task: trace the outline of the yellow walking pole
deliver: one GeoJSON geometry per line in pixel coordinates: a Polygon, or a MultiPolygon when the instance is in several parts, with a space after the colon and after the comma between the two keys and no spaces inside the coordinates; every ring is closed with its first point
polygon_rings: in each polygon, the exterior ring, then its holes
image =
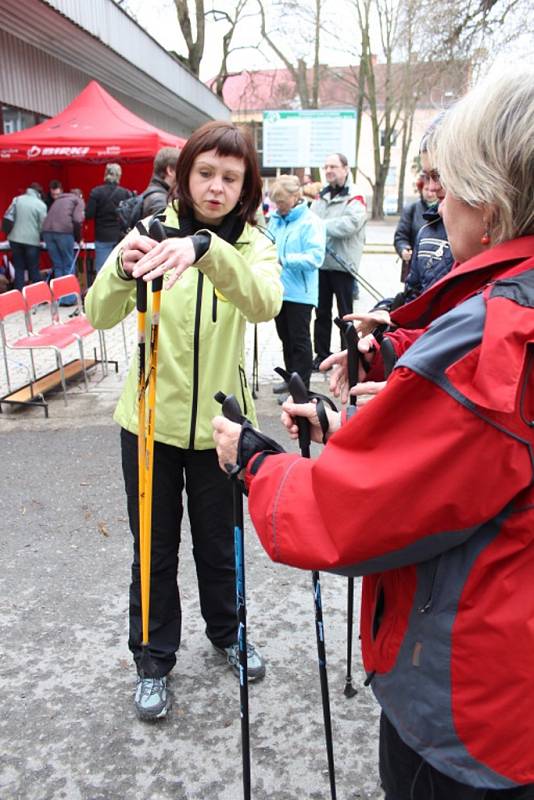
{"type": "MultiPolygon", "coordinates": [[[[139,386],[141,386],[141,373],[143,377],[143,390],[139,396],[139,429],[138,436],[139,502],[141,603],[142,627],[142,646],[146,647],[149,641],[150,594],[151,572],[152,509],[154,458],[154,445],[159,321],[163,278],[160,276],[152,281],[152,300],[148,376],[145,380],[145,326],[147,302],[147,283],[139,278],[138,285],[138,299],[141,294],[141,303],[138,302],[138,338],[140,364],[142,349],[143,366],[140,370],[139,386]],[[146,402],[145,392],[148,385],[148,402],[146,402]],[[144,284],[144,290],[140,286],[140,282],[144,284]],[[144,292],[144,312],[143,309],[143,290],[144,292]]],[[[165,238],[165,231],[160,222],[155,220],[150,227],[149,232],[150,237],[160,241],[165,238]]]]}
{"type": "Polygon", "coordinates": [[[146,563],[147,535],[144,512],[146,487],[145,474],[146,424],[145,395],[146,391],[145,372],[145,332],[147,301],[147,284],[141,277],[137,282],[136,304],[137,310],[138,358],[138,500],[141,597],[143,640],[144,645],[148,642],[148,621],[149,601],[150,565],[146,563]]]}
{"type": "Polygon", "coordinates": [[[147,415],[144,463],[144,479],[145,493],[143,506],[145,541],[144,556],[145,570],[147,575],[145,593],[142,597],[143,645],[148,645],[148,629],[149,617],[151,558],[151,533],[153,484],[155,419],[158,337],[162,281],[161,277],[154,280],[152,286],[152,304],[148,384],[148,411],[147,415]]]}

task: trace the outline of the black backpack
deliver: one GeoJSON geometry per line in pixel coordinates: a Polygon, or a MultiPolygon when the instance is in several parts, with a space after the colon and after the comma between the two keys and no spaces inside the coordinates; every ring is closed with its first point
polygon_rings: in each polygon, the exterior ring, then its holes
{"type": "Polygon", "coordinates": [[[143,206],[145,198],[153,194],[161,192],[161,188],[147,190],[139,195],[135,193],[119,202],[116,208],[116,212],[120,230],[123,235],[127,234],[143,218],[143,206]]]}

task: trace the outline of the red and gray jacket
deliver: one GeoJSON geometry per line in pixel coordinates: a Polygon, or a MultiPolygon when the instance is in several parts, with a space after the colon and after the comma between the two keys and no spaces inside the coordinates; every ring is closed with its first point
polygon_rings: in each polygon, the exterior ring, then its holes
{"type": "Polygon", "coordinates": [[[261,542],[273,560],[307,569],[324,569],[347,575],[363,575],[361,630],[364,664],[379,702],[404,741],[435,767],[455,780],[477,787],[502,790],[534,780],[534,238],[530,236],[501,245],[459,266],[403,310],[403,324],[413,329],[416,340],[399,358],[384,390],[333,436],[315,462],[287,454],[268,456],[256,474],[247,473],[250,512],[261,542]]]}

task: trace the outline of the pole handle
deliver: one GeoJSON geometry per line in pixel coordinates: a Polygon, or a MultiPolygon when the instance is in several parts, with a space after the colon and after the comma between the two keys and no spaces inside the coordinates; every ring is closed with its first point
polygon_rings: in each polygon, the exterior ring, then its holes
{"type": "MultiPolygon", "coordinates": [[[[295,403],[300,404],[308,402],[308,391],[302,379],[298,373],[293,372],[288,382],[289,391],[295,403]]],[[[310,448],[311,438],[309,421],[302,417],[297,417],[296,421],[298,429],[299,446],[304,457],[310,457],[310,448]]]]}
{"type": "MultiPolygon", "coordinates": [[[[149,236],[158,242],[160,242],[167,238],[167,234],[164,227],[159,219],[153,219],[149,227],[149,236]]],[[[152,281],[152,292],[154,293],[162,290],[163,280],[163,276],[159,276],[152,281]]]]}
{"type": "Polygon", "coordinates": [[[246,420],[241,411],[241,408],[238,401],[234,395],[225,395],[221,390],[214,395],[214,399],[221,404],[223,416],[230,420],[239,424],[243,424],[246,420]]]}
{"type": "Polygon", "coordinates": [[[146,313],[147,309],[147,284],[142,277],[137,279],[136,284],[136,308],[139,313],[146,313]]]}

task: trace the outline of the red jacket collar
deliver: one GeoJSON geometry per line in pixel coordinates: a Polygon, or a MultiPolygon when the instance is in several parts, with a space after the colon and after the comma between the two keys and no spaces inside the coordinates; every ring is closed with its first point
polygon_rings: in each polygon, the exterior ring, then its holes
{"type": "Polygon", "coordinates": [[[392,315],[392,322],[399,327],[410,328],[424,328],[434,319],[452,308],[459,302],[482,288],[488,283],[497,278],[503,273],[526,260],[534,258],[534,236],[527,236],[502,243],[460,264],[456,263],[448,274],[443,277],[415,300],[396,310],[392,315]]]}

